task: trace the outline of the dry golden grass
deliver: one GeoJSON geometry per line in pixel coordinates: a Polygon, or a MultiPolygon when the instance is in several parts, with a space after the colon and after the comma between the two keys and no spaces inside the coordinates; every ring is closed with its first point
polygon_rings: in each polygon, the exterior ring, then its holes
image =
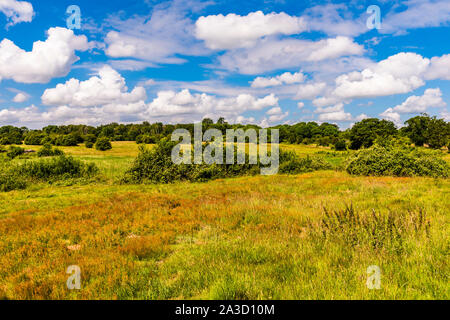
{"type": "Polygon", "coordinates": [[[293,176],[248,177],[214,181],[202,184],[181,183],[170,185],[136,186],[120,186],[104,184],[72,187],[49,187],[12,193],[0,198],[0,204],[8,208],[0,216],[0,297],[15,299],[177,299],[181,298],[258,299],[391,299],[422,298],[445,299],[449,297],[448,274],[448,243],[449,179],[351,177],[344,173],[327,171],[293,176]],[[341,209],[350,204],[363,215],[370,215],[373,209],[385,216],[389,211],[401,214],[422,209],[430,223],[429,232],[401,236],[402,252],[387,246],[375,249],[361,242],[355,245],[315,238],[323,215],[323,208],[341,209]],[[375,264],[382,268],[382,290],[366,289],[366,267],[375,264]],[[82,290],[67,290],[65,269],[71,265],[81,266],[82,290]]]}

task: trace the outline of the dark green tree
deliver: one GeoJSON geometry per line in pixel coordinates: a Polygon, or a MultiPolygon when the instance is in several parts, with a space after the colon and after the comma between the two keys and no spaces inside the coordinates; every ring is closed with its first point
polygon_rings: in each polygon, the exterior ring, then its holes
{"type": "Polygon", "coordinates": [[[350,131],[349,137],[351,142],[350,147],[351,149],[356,150],[362,148],[367,148],[373,145],[375,140],[379,137],[385,137],[393,136],[397,134],[397,130],[393,122],[385,120],[381,120],[376,118],[369,118],[355,124],[350,131]]]}

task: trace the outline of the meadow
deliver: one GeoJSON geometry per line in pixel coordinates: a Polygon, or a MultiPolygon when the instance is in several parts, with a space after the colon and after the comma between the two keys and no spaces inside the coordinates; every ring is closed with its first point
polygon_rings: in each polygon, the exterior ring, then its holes
{"type": "MultiPolygon", "coordinates": [[[[339,170],[318,171],[295,175],[256,176],[214,180],[204,183],[179,182],[172,184],[135,185],[117,183],[139,152],[135,142],[113,142],[113,149],[103,152],[83,147],[60,147],[65,153],[87,162],[94,163],[100,168],[101,176],[84,183],[40,183],[23,190],[0,193],[0,298],[7,299],[448,299],[450,295],[449,276],[449,179],[417,177],[358,177],[339,170]],[[68,290],[66,268],[77,264],[81,270],[81,290],[68,290]],[[367,267],[377,265],[381,270],[381,289],[369,290],[366,285],[367,267]]],[[[336,152],[324,147],[301,145],[281,145],[282,149],[294,151],[302,157],[319,156],[338,166],[344,162],[348,152],[336,152]]]]}

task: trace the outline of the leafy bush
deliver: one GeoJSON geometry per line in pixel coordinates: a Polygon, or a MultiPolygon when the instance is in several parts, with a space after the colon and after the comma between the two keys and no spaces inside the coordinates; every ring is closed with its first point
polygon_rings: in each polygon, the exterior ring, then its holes
{"type": "Polygon", "coordinates": [[[136,137],[136,142],[139,144],[152,144],[157,143],[157,139],[158,140],[156,137],[146,134],[144,135],[140,135],[136,137]]]}
{"type": "Polygon", "coordinates": [[[63,180],[81,178],[90,178],[96,175],[99,170],[93,163],[88,164],[75,159],[63,155],[55,158],[43,159],[36,161],[27,161],[21,165],[14,164],[10,161],[0,163],[0,191],[4,192],[14,190],[25,189],[27,185],[35,181],[52,182],[63,180]]]}
{"type": "Polygon", "coordinates": [[[16,170],[9,165],[9,162],[4,162],[0,161],[0,192],[6,192],[14,190],[18,190],[25,189],[27,185],[27,182],[24,177],[21,177],[16,170]]]}
{"type": "Polygon", "coordinates": [[[110,140],[106,137],[100,137],[95,144],[96,151],[97,150],[102,151],[106,151],[112,149],[112,146],[110,140]]]}
{"type": "Polygon", "coordinates": [[[279,172],[287,174],[297,174],[301,173],[314,171],[319,170],[328,170],[333,168],[333,166],[320,157],[312,157],[308,156],[305,158],[300,158],[293,150],[288,152],[280,152],[280,163],[279,172]]]}
{"type": "Polygon", "coordinates": [[[10,146],[8,150],[7,155],[10,159],[13,159],[25,153],[25,149],[24,149],[20,147],[14,146],[10,146]]]}
{"type": "Polygon", "coordinates": [[[16,169],[19,174],[29,178],[48,181],[49,180],[53,180],[73,178],[88,178],[93,176],[98,173],[98,169],[93,163],[85,163],[76,159],[62,155],[55,158],[44,159],[37,161],[28,161],[16,168],[16,169]]]}
{"type": "Polygon", "coordinates": [[[89,134],[85,135],[83,139],[84,139],[84,142],[89,142],[93,144],[97,141],[97,137],[93,134],[89,134]]]}
{"type": "Polygon", "coordinates": [[[27,145],[41,145],[43,140],[47,137],[47,135],[41,132],[37,131],[30,131],[26,136],[24,140],[24,143],[27,145]]]}
{"type": "MultiPolygon", "coordinates": [[[[143,183],[147,182],[156,183],[170,183],[176,181],[182,181],[201,182],[215,179],[248,175],[255,175],[260,173],[263,166],[261,163],[253,164],[249,164],[249,154],[245,155],[246,159],[245,164],[237,164],[237,149],[235,149],[235,164],[226,164],[225,158],[227,153],[225,151],[223,164],[181,164],[177,165],[172,162],[171,155],[172,149],[178,144],[167,139],[162,139],[153,149],[149,150],[144,146],[140,146],[140,152],[138,156],[131,167],[126,173],[123,179],[124,183],[143,183]]],[[[293,152],[286,152],[280,151],[280,163],[279,172],[293,174],[324,169],[332,169],[331,165],[321,158],[312,158],[308,157],[304,159],[300,158],[293,152]]]]}
{"type": "Polygon", "coordinates": [[[61,135],[57,137],[55,141],[55,145],[60,146],[77,146],[78,144],[78,139],[75,135],[71,134],[67,134],[69,135],[61,135]]]}
{"type": "Polygon", "coordinates": [[[63,155],[64,153],[63,151],[57,148],[51,148],[53,147],[49,144],[45,144],[41,149],[39,149],[37,153],[38,157],[46,157],[63,155]]]}
{"type": "Polygon", "coordinates": [[[94,145],[94,143],[89,141],[86,141],[85,143],[85,147],[89,149],[92,149],[94,145]]]}
{"type": "Polygon", "coordinates": [[[337,140],[334,145],[334,149],[337,151],[343,151],[347,150],[347,148],[345,140],[337,140]]]}
{"type": "Polygon", "coordinates": [[[449,177],[450,169],[448,163],[439,157],[437,153],[426,153],[414,149],[376,145],[368,149],[357,152],[349,161],[346,169],[348,173],[355,175],[374,176],[398,176],[403,177],[414,176],[449,177]]]}

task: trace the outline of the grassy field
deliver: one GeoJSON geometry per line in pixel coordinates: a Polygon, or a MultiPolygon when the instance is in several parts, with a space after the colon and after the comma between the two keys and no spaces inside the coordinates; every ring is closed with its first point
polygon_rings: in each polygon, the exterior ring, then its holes
{"type": "MultiPolygon", "coordinates": [[[[353,177],[344,172],[321,171],[293,176],[282,175],[246,177],[214,181],[199,184],[179,183],[168,185],[120,185],[116,183],[138,152],[136,143],[114,142],[112,150],[104,152],[78,147],[62,148],[65,152],[83,160],[96,162],[104,177],[87,185],[36,185],[25,190],[0,194],[0,298],[19,299],[446,299],[450,297],[449,274],[449,201],[450,179],[371,177],[353,177]],[[82,290],[68,290],[66,268],[77,264],[81,269],[82,290]],[[381,290],[369,290],[366,285],[367,269],[372,264],[381,268],[381,290]],[[344,211],[352,205],[353,210],[344,211]]],[[[342,163],[344,155],[325,148],[282,145],[304,156],[321,155],[336,164],[342,163]]]]}

